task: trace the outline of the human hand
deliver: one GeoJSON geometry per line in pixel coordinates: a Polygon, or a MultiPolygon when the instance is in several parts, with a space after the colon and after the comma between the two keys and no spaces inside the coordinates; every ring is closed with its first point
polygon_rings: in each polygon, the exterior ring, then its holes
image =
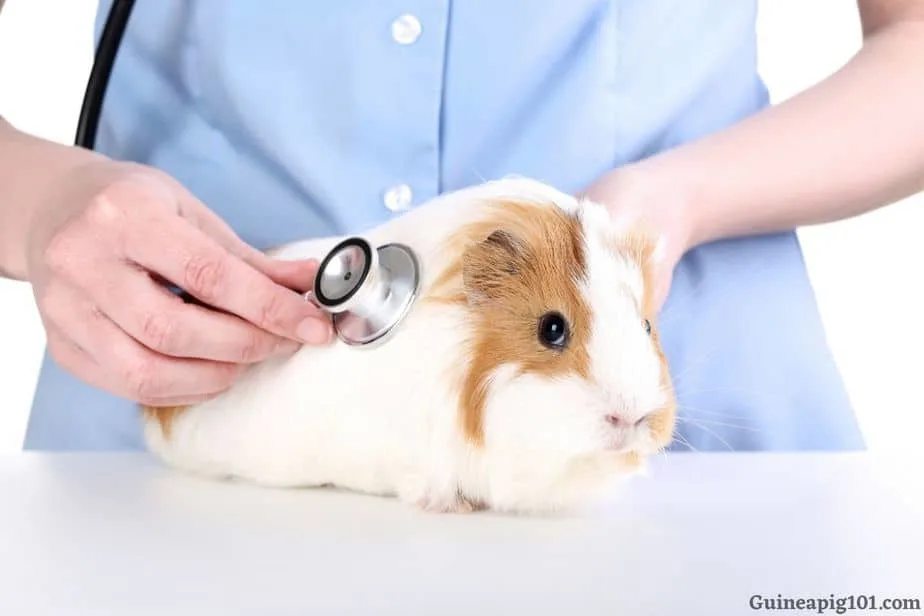
{"type": "Polygon", "coordinates": [[[318,263],[276,261],[246,244],[221,220],[169,176],[146,166],[102,160],[80,167],[55,185],[29,225],[28,274],[47,335],[49,350],[60,365],[84,381],[115,394],[149,406],[184,405],[208,399],[228,388],[244,367],[271,356],[294,352],[302,343],[321,344],[333,339],[330,323],[314,305],[295,292],[310,289],[318,263]],[[183,301],[164,287],[166,280],[213,309],[183,301]]]}
{"type": "Polygon", "coordinates": [[[640,224],[648,231],[654,234],[657,243],[653,255],[653,263],[655,283],[654,297],[655,309],[660,310],[666,300],[672,281],[673,270],[684,254],[690,249],[693,235],[692,218],[687,207],[687,198],[667,179],[644,169],[643,164],[618,168],[602,176],[579,195],[605,205],[609,210],[617,225],[628,228],[640,224]]]}

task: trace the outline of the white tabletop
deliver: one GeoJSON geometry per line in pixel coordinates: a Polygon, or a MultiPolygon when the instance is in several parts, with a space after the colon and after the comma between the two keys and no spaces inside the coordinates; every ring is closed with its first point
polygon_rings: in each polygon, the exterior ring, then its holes
{"type": "Polygon", "coordinates": [[[0,614],[172,614],[220,615],[241,614],[527,614],[634,615],[651,614],[757,614],[749,605],[751,596],[799,598],[868,595],[924,599],[924,496],[919,463],[860,455],[677,454],[659,459],[647,476],[634,479],[619,496],[589,515],[559,519],[526,519],[492,515],[446,516],[419,513],[392,500],[326,491],[281,491],[210,482],[167,471],[146,456],[125,454],[21,454],[0,458],[0,614]]]}

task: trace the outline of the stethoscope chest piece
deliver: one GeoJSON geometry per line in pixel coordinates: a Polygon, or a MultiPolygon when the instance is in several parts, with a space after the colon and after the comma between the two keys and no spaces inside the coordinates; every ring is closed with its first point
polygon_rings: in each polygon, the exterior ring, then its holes
{"type": "Polygon", "coordinates": [[[421,278],[419,261],[409,247],[394,242],[374,248],[365,240],[359,237],[350,237],[337,244],[320,263],[311,294],[314,302],[331,315],[336,334],[345,343],[352,346],[367,346],[381,343],[393,333],[408,314],[418,294],[421,278]]]}

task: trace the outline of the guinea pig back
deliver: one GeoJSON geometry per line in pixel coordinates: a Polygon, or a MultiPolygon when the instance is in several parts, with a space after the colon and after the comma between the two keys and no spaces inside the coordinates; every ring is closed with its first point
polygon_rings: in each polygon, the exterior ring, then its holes
{"type": "MultiPolygon", "coordinates": [[[[248,369],[230,390],[193,407],[141,409],[147,447],[169,466],[198,474],[279,487],[330,486],[400,499],[428,511],[454,512],[487,509],[512,512],[539,512],[579,506],[606,492],[615,480],[633,473],[670,442],[675,423],[675,403],[666,360],[659,344],[652,303],[649,264],[653,244],[641,230],[616,231],[602,205],[580,201],[532,179],[507,178],[444,194],[363,234],[375,246],[396,241],[414,249],[422,266],[421,295],[390,340],[371,349],[353,348],[339,341],[323,346],[304,346],[292,356],[267,360],[248,369]]],[[[322,258],[342,237],[329,237],[294,243],[271,251],[277,259],[322,258]]]]}

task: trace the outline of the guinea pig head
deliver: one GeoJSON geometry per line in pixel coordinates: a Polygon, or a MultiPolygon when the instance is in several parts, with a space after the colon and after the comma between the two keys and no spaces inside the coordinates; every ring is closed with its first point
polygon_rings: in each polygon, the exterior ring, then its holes
{"type": "Polygon", "coordinates": [[[459,423],[465,438],[483,462],[485,487],[480,491],[497,492],[505,479],[516,484],[526,499],[531,490],[567,490],[568,481],[592,487],[621,469],[638,467],[644,457],[668,446],[675,426],[675,402],[666,359],[659,342],[652,296],[652,241],[640,228],[618,232],[605,208],[593,202],[517,202],[512,200],[495,203],[483,218],[462,231],[466,244],[460,253],[458,301],[464,303],[471,329],[459,386],[459,423]]]}

